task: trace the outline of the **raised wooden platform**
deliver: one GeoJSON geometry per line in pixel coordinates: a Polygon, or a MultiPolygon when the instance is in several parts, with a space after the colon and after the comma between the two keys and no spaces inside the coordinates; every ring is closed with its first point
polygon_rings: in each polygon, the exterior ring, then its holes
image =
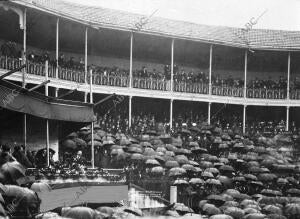
{"type": "Polygon", "coordinates": [[[128,185],[124,183],[108,183],[86,182],[75,182],[73,183],[50,184],[52,190],[48,192],[42,192],[38,193],[38,195],[42,201],[40,207],[42,212],[51,210],[59,207],[66,206],[70,206],[81,205],[87,203],[91,204],[112,203],[119,202],[123,200],[128,201],[128,185]]]}

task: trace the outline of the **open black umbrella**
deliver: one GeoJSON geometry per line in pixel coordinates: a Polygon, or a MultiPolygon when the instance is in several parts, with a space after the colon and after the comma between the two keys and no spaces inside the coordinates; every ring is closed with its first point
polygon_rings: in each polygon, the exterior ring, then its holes
{"type": "Polygon", "coordinates": [[[177,132],[183,135],[191,135],[191,131],[190,131],[186,129],[182,129],[179,131],[177,132]]]}
{"type": "Polygon", "coordinates": [[[130,213],[137,216],[143,216],[143,213],[140,209],[131,207],[128,207],[124,209],[124,212],[130,213]]]}
{"type": "Polygon", "coordinates": [[[77,144],[75,143],[76,142],[70,139],[68,139],[62,142],[62,146],[66,148],[75,149],[77,148],[77,144]]]}
{"type": "Polygon", "coordinates": [[[109,217],[110,217],[114,214],[115,210],[114,208],[106,206],[102,206],[102,207],[97,208],[97,212],[98,211],[105,214],[109,217]]]}
{"type": "Polygon", "coordinates": [[[75,207],[68,209],[63,212],[62,216],[65,217],[76,219],[92,219],[96,218],[97,213],[96,212],[96,211],[92,209],[87,207],[83,207],[79,206],[80,207],[75,207]]]}
{"type": "Polygon", "coordinates": [[[82,147],[83,148],[87,146],[86,140],[85,142],[83,139],[79,138],[75,138],[73,139],[72,139],[76,144],[78,147],[82,147]]]}
{"type": "Polygon", "coordinates": [[[218,169],[222,172],[234,172],[235,171],[233,167],[229,165],[223,165],[218,169]]]}
{"type": "Polygon", "coordinates": [[[32,218],[33,216],[34,215],[38,213],[39,208],[40,204],[40,200],[35,192],[27,188],[25,188],[13,185],[6,185],[5,188],[5,192],[3,193],[3,197],[7,206],[11,210],[13,217],[18,218],[32,218]]]}
{"type": "Polygon", "coordinates": [[[157,136],[157,132],[154,130],[149,130],[144,133],[146,134],[154,136],[157,136]]]}
{"type": "Polygon", "coordinates": [[[293,218],[299,218],[300,216],[300,204],[296,203],[289,203],[291,204],[287,204],[285,207],[285,215],[292,216],[296,216],[293,218]]]}
{"type": "Polygon", "coordinates": [[[198,133],[201,131],[198,127],[194,126],[188,129],[190,130],[190,131],[198,133]]]}
{"type": "Polygon", "coordinates": [[[221,195],[209,195],[207,198],[207,199],[209,202],[210,203],[215,204],[213,205],[219,206],[223,205],[226,201],[221,195]]]}
{"type": "Polygon", "coordinates": [[[168,160],[167,162],[166,160],[165,167],[169,168],[178,167],[180,166],[178,162],[174,160],[172,161],[173,160],[168,160]]]}
{"type": "Polygon", "coordinates": [[[0,172],[4,177],[4,183],[9,184],[17,184],[18,180],[25,177],[26,176],[25,174],[26,170],[24,166],[22,166],[19,162],[15,161],[11,162],[8,162],[2,165],[0,171],[0,172]]]}
{"type": "Polygon", "coordinates": [[[298,196],[299,198],[300,194],[300,190],[296,188],[292,188],[288,190],[287,189],[287,193],[293,195],[294,196],[298,196]]]}
{"type": "Polygon", "coordinates": [[[264,188],[261,192],[261,194],[268,196],[282,196],[282,192],[277,190],[265,189],[264,188]]]}

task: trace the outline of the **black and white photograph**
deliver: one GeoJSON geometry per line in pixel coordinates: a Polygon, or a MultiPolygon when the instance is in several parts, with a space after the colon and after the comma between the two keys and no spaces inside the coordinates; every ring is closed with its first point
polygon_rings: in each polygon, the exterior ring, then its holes
{"type": "Polygon", "coordinates": [[[300,219],[300,125],[300,0],[0,0],[0,219],[300,219]]]}

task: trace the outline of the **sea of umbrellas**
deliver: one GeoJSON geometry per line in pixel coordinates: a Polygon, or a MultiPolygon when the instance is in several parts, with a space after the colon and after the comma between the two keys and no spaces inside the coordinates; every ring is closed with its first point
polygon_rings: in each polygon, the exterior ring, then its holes
{"type": "MultiPolygon", "coordinates": [[[[110,157],[109,165],[113,167],[123,167],[127,175],[127,180],[138,184],[141,180],[149,179],[150,183],[167,181],[168,186],[177,186],[178,196],[177,203],[151,211],[150,217],[156,216],[173,217],[188,217],[218,219],[236,219],[241,218],[250,219],[271,218],[269,219],[300,218],[300,187],[299,183],[300,165],[293,156],[298,137],[283,133],[269,138],[262,135],[252,136],[244,136],[239,133],[211,126],[184,129],[171,136],[167,134],[159,134],[155,131],[149,131],[143,135],[134,137],[119,133],[114,135],[106,132],[96,127],[94,139],[99,150],[108,150],[110,157]]],[[[131,206],[113,207],[104,206],[94,209],[87,207],[78,206],[70,208],[62,207],[59,211],[49,212],[36,217],[41,218],[123,218],[145,216],[149,214],[131,206]]],[[[30,193],[37,201],[32,203],[38,203],[38,192],[48,186],[40,182],[35,182],[28,188],[24,188],[13,185],[1,185],[3,199],[0,195],[0,212],[10,212],[7,207],[6,200],[12,200],[11,196],[18,194],[18,192],[11,192],[10,198],[6,193],[16,187],[30,193]]],[[[89,128],[84,128],[79,131],[68,136],[62,144],[73,149],[90,145],[91,137],[89,128]]],[[[8,166],[6,172],[10,171],[8,166]]]]}

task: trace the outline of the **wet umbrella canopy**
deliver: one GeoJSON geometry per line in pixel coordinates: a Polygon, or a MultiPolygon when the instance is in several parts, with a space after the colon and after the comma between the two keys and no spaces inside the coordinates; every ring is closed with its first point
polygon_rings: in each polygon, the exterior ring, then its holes
{"type": "Polygon", "coordinates": [[[204,181],[202,179],[198,178],[194,178],[190,179],[189,183],[192,184],[204,184],[204,181]]]}
{"type": "Polygon", "coordinates": [[[242,218],[245,214],[244,210],[241,209],[237,207],[229,207],[225,209],[224,212],[226,215],[230,215],[231,216],[235,219],[237,219],[242,218]]]}
{"type": "Polygon", "coordinates": [[[51,188],[47,183],[43,182],[36,182],[32,184],[30,188],[32,190],[36,192],[47,192],[51,191],[51,188]]]}
{"type": "Polygon", "coordinates": [[[164,168],[160,166],[156,166],[156,167],[151,168],[151,173],[162,174],[164,173],[164,168]]]}
{"type": "Polygon", "coordinates": [[[144,159],[144,156],[141,154],[136,153],[132,154],[130,158],[131,160],[140,161],[144,159]]]}
{"type": "Polygon", "coordinates": [[[95,210],[85,207],[75,207],[68,209],[63,212],[62,216],[71,218],[76,219],[83,219],[81,218],[89,219],[93,219],[95,218],[97,214],[95,210]]]}
{"type": "Polygon", "coordinates": [[[39,209],[40,201],[36,193],[29,189],[20,187],[18,186],[10,185],[6,185],[5,188],[3,195],[4,200],[7,205],[12,205],[10,206],[14,209],[10,209],[14,216],[18,216],[29,217],[37,213],[39,209]]]}
{"type": "Polygon", "coordinates": [[[208,218],[211,219],[232,219],[234,218],[229,215],[223,214],[218,214],[214,215],[208,218]]]}
{"type": "Polygon", "coordinates": [[[62,142],[63,147],[69,148],[72,149],[76,149],[77,147],[76,143],[72,140],[70,139],[68,139],[62,142]]]}
{"type": "Polygon", "coordinates": [[[17,184],[17,181],[21,178],[25,177],[25,172],[26,170],[19,162],[15,161],[13,162],[8,162],[2,165],[0,171],[1,175],[2,173],[4,177],[4,182],[8,184],[17,184]]]}
{"type": "Polygon", "coordinates": [[[178,176],[186,174],[186,170],[182,168],[178,167],[174,167],[173,169],[172,167],[169,171],[169,176],[178,176]]]}
{"type": "Polygon", "coordinates": [[[166,161],[165,166],[169,168],[178,167],[180,166],[178,162],[177,161],[173,161],[169,160],[171,161],[166,161]]]}
{"type": "Polygon", "coordinates": [[[214,215],[221,214],[220,208],[219,210],[215,205],[211,204],[204,204],[203,208],[201,209],[208,215],[214,215]]]}

